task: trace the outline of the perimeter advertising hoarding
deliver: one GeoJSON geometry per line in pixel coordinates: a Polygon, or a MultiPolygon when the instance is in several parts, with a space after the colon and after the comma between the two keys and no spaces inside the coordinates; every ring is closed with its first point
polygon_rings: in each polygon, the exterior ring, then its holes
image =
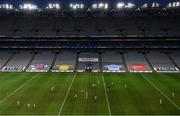
{"type": "Polygon", "coordinates": [[[177,67],[154,67],[154,70],[158,72],[175,72],[179,71],[177,67]]]}
{"type": "Polygon", "coordinates": [[[73,67],[73,65],[67,64],[59,64],[61,65],[57,65],[59,71],[61,72],[65,72],[69,70],[73,67]]]}
{"type": "Polygon", "coordinates": [[[78,61],[81,62],[99,62],[99,59],[97,58],[79,58],[78,61]]]}
{"type": "Polygon", "coordinates": [[[49,65],[41,64],[33,64],[35,65],[31,65],[31,70],[45,70],[48,66],[49,65]]]}
{"type": "Polygon", "coordinates": [[[109,69],[107,70],[110,71],[117,71],[124,70],[124,67],[122,65],[114,64],[108,64],[110,65],[105,65],[105,68],[109,69]]]}
{"type": "Polygon", "coordinates": [[[134,71],[147,71],[148,66],[146,65],[148,64],[129,64],[129,65],[133,70],[134,71]]]}

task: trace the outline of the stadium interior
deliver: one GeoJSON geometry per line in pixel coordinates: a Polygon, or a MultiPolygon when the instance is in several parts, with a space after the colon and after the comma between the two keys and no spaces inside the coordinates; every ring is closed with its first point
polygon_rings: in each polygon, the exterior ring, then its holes
{"type": "Polygon", "coordinates": [[[149,114],[164,115],[180,115],[180,88],[179,84],[180,62],[180,2],[173,1],[164,6],[155,2],[138,5],[129,2],[120,2],[115,5],[109,4],[105,2],[101,2],[88,5],[80,3],[73,3],[66,7],[56,3],[49,4],[45,7],[39,7],[34,3],[21,4],[17,7],[10,4],[0,4],[0,85],[0,115],[56,115],[88,115],[119,115],[123,114],[134,115],[145,115],[149,114]],[[35,100],[37,104],[32,105],[35,100]],[[28,104],[25,107],[21,104],[28,104]],[[28,84],[32,81],[32,85],[28,84]],[[83,107],[79,108],[80,104],[83,107]]]}
{"type": "Polygon", "coordinates": [[[179,72],[179,58],[178,60],[179,45],[180,15],[156,16],[131,16],[109,17],[59,17],[29,16],[8,16],[6,15],[0,18],[0,27],[1,40],[0,44],[1,50],[1,71],[16,72],[14,71],[41,72],[46,72],[50,71],[55,72],[82,72],[86,71],[99,72],[174,72],[179,72]],[[133,69],[136,67],[145,67],[142,69],[133,69]],[[61,70],[62,66],[66,68],[66,70],[61,70]]]}

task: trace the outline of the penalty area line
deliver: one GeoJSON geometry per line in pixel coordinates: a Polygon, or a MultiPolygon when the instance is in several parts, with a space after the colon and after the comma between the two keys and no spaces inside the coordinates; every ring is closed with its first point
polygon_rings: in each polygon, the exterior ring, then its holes
{"type": "Polygon", "coordinates": [[[75,73],[75,74],[72,81],[71,82],[71,83],[67,91],[64,99],[62,104],[58,113],[58,116],[60,116],[63,108],[68,96],[74,81],[76,77],[77,73],[75,73]]]}
{"type": "Polygon", "coordinates": [[[23,84],[13,91],[0,101],[0,105],[2,103],[8,98],[14,94],[18,91],[25,86],[36,77],[37,73],[35,75],[30,78],[30,79],[23,83],[23,84]]]}

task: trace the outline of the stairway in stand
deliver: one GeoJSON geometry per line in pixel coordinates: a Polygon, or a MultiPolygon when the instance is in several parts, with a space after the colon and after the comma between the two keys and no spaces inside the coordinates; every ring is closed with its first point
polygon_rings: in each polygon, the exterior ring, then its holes
{"type": "Polygon", "coordinates": [[[9,64],[8,63],[13,57],[13,56],[17,53],[13,52],[6,62],[2,65],[0,69],[1,69],[7,65],[5,64],[9,64]]]}
{"type": "Polygon", "coordinates": [[[144,55],[145,59],[150,67],[153,71],[154,73],[155,71],[147,55],[147,53],[142,54],[144,55]]]}
{"type": "Polygon", "coordinates": [[[57,58],[58,53],[54,53],[54,57],[50,67],[48,71],[49,72],[52,70],[57,58]]]}
{"type": "Polygon", "coordinates": [[[126,53],[122,52],[120,53],[122,58],[123,64],[125,68],[125,71],[128,72],[129,72],[128,69],[127,65],[124,54],[126,53]]]}
{"type": "Polygon", "coordinates": [[[77,71],[78,65],[79,56],[80,52],[75,53],[77,54],[76,59],[76,61],[74,71],[75,73],[77,71]]]}
{"type": "Polygon", "coordinates": [[[24,71],[26,71],[30,65],[31,63],[34,59],[36,55],[36,53],[33,53],[33,54],[29,62],[25,68],[24,71]]]}
{"type": "Polygon", "coordinates": [[[102,70],[102,59],[100,51],[99,54],[99,66],[100,72],[104,72],[102,70]]]}
{"type": "Polygon", "coordinates": [[[169,53],[166,53],[166,54],[171,61],[174,65],[176,67],[180,70],[180,67],[176,64],[175,60],[171,57],[169,53]]]}

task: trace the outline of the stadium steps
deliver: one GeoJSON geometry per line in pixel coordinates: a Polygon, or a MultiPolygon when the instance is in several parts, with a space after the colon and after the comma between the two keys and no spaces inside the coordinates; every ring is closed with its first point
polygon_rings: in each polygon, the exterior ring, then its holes
{"type": "Polygon", "coordinates": [[[78,61],[80,53],[81,52],[77,52],[76,61],[75,65],[74,72],[76,72],[78,67],[78,61]]]}
{"type": "Polygon", "coordinates": [[[50,67],[48,71],[49,72],[52,70],[57,58],[58,53],[55,53],[53,60],[50,67]]]}
{"type": "Polygon", "coordinates": [[[127,64],[125,59],[124,52],[122,52],[120,53],[122,58],[123,64],[125,68],[125,71],[128,72],[129,72],[128,69],[127,64]]]}
{"type": "Polygon", "coordinates": [[[169,53],[165,53],[167,56],[171,61],[174,65],[175,66],[180,70],[180,68],[176,63],[172,57],[171,57],[169,53]]]}
{"type": "Polygon", "coordinates": [[[36,53],[33,53],[33,54],[29,62],[25,68],[24,71],[26,71],[30,65],[31,63],[34,59],[36,55],[36,53]]]}
{"type": "Polygon", "coordinates": [[[143,53],[143,54],[145,58],[145,59],[152,70],[154,73],[155,71],[147,55],[147,53],[143,53]]]}
{"type": "Polygon", "coordinates": [[[13,57],[16,53],[14,51],[12,54],[2,66],[0,69],[1,69],[7,65],[8,63],[13,57]]]}
{"type": "Polygon", "coordinates": [[[99,67],[101,73],[102,71],[102,59],[100,51],[99,53],[99,67]]]}

